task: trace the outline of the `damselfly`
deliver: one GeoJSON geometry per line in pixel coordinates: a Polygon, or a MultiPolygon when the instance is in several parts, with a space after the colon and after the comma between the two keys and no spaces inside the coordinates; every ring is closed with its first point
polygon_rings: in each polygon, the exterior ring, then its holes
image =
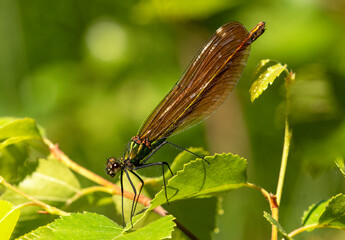
{"type": "MultiPolygon", "coordinates": [[[[134,171],[144,168],[158,165],[162,166],[163,180],[166,198],[168,202],[164,172],[164,166],[167,166],[173,176],[173,174],[167,162],[161,162],[147,163],[150,157],[160,148],[168,143],[173,145],[183,150],[187,150],[165,140],[170,136],[185,130],[200,122],[212,114],[226,99],[236,85],[247,62],[250,51],[250,46],[265,30],[265,23],[261,22],[254,27],[249,33],[243,25],[237,22],[232,22],[221,26],[202,48],[193,60],[185,72],[179,80],[146,120],[141,127],[136,136],[132,137],[122,158],[108,158],[106,171],[112,178],[120,171],[120,179],[122,195],[122,210],[123,224],[125,224],[124,218],[123,199],[123,175],[126,175],[133,190],[134,194],[130,218],[132,223],[132,218],[135,214],[136,204],[142,190],[144,183],[140,176],[134,171]],[[140,180],[141,184],[138,194],[129,174],[130,173],[140,180]]],[[[202,158],[196,154],[191,152],[193,154],[202,158]]]]}

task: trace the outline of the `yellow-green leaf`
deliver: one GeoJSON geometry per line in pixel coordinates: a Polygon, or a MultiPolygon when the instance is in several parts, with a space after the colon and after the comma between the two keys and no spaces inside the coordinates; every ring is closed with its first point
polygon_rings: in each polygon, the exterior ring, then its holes
{"type": "Polygon", "coordinates": [[[16,208],[9,202],[0,200],[0,234],[0,240],[6,240],[10,239],[10,237],[18,220],[20,214],[20,210],[16,208]]]}
{"type": "Polygon", "coordinates": [[[335,163],[341,172],[344,176],[345,178],[345,166],[344,159],[341,157],[337,157],[335,161],[335,163]]]}
{"type": "MultiPolygon", "coordinates": [[[[274,65],[269,67],[263,72],[259,75],[259,76],[254,82],[249,90],[252,103],[256,98],[257,98],[267,89],[268,85],[272,85],[274,81],[284,70],[287,71],[286,67],[288,66],[284,65],[284,66],[279,63],[278,63],[274,65]]],[[[262,65],[261,63],[260,67],[261,69],[263,65],[267,64],[267,60],[262,60],[262,65]]]]}
{"type": "MultiPolygon", "coordinates": [[[[169,201],[170,202],[183,199],[208,197],[215,194],[235,189],[242,187],[245,182],[246,184],[246,172],[247,162],[244,158],[228,153],[230,154],[217,154],[212,157],[206,157],[205,159],[210,163],[209,165],[203,160],[199,159],[192,161],[184,166],[183,170],[178,172],[174,177],[170,179],[167,188],[167,193],[169,201]]],[[[156,196],[151,203],[150,210],[166,202],[164,187],[156,196]]]]}

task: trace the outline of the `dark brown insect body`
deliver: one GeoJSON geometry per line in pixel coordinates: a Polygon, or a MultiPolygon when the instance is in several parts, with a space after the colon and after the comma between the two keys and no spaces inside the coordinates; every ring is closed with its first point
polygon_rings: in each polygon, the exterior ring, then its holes
{"type": "Polygon", "coordinates": [[[123,173],[126,174],[132,186],[135,196],[132,207],[131,214],[131,219],[135,212],[137,198],[139,196],[143,186],[143,180],[133,171],[143,168],[156,165],[162,166],[163,172],[164,187],[166,188],[164,174],[164,164],[170,169],[168,163],[164,162],[158,162],[146,164],[147,160],[161,147],[167,143],[177,146],[165,140],[170,136],[185,130],[200,122],[212,114],[225,100],[236,85],[246,64],[250,50],[250,46],[265,30],[265,23],[261,22],[249,33],[243,25],[237,22],[231,22],[220,27],[199,52],[193,60],[181,78],[174,86],[146,120],[136,135],[131,140],[123,157],[119,159],[109,158],[107,164],[107,172],[112,178],[120,171],[121,190],[123,187],[123,173]],[[141,181],[142,185],[138,195],[133,184],[130,179],[128,171],[132,173],[141,181]]]}

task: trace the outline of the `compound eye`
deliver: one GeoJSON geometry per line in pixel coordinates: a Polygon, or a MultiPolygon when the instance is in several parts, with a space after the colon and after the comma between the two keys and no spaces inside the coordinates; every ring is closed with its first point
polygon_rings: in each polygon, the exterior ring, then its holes
{"type": "Polygon", "coordinates": [[[107,160],[107,165],[106,163],[107,167],[106,168],[107,174],[111,176],[112,177],[114,177],[119,170],[120,172],[121,167],[121,163],[116,159],[112,157],[107,160]]]}

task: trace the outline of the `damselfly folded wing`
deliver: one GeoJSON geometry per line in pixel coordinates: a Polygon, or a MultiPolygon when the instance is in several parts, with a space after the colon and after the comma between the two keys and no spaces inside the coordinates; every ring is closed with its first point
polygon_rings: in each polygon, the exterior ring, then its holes
{"type": "Polygon", "coordinates": [[[249,37],[249,33],[243,25],[237,22],[233,22],[225,25],[218,29],[193,60],[181,78],[151,114],[142,126],[138,133],[139,138],[146,138],[151,142],[167,137],[174,133],[182,131],[198,123],[209,116],[223,103],[237,83],[246,64],[249,55],[251,42],[249,37]]]}

